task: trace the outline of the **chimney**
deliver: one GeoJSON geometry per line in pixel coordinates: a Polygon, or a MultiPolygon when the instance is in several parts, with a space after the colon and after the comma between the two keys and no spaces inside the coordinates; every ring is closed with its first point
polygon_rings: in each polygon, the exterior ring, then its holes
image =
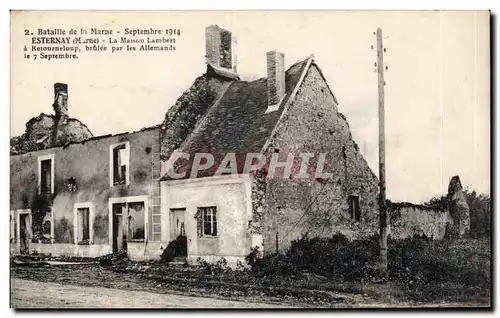
{"type": "Polygon", "coordinates": [[[67,117],[68,115],[68,85],[63,83],[55,83],[54,86],[54,100],[53,107],[57,116],[63,117],[67,117]]]}
{"type": "Polygon", "coordinates": [[[274,111],[279,109],[279,105],[285,94],[285,79],[284,58],[284,54],[280,52],[276,51],[267,52],[267,85],[268,107],[266,113],[269,112],[274,111]]]}
{"type": "Polygon", "coordinates": [[[233,37],[231,32],[216,25],[212,25],[205,28],[206,43],[206,61],[211,67],[222,68],[236,73],[237,68],[236,63],[236,37],[233,37]]]}

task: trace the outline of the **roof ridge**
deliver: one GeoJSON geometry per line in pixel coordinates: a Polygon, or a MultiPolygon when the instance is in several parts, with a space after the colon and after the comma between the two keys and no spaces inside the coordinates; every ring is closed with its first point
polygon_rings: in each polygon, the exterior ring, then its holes
{"type": "Polygon", "coordinates": [[[305,62],[307,60],[312,59],[310,58],[314,59],[314,54],[311,53],[311,54],[307,56],[300,59],[299,59],[289,67],[289,69],[298,64],[305,62]]]}

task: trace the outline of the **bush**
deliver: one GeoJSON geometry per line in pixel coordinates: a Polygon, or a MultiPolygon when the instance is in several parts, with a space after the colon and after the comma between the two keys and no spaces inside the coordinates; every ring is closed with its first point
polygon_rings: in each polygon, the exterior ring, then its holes
{"type": "Polygon", "coordinates": [[[347,238],[341,234],[337,234],[330,238],[309,238],[306,236],[300,239],[292,241],[290,248],[283,254],[276,254],[266,255],[262,260],[255,257],[259,251],[254,249],[247,255],[246,260],[250,266],[253,273],[259,276],[294,276],[309,273],[349,281],[359,281],[373,277],[375,273],[375,265],[378,254],[378,240],[370,239],[361,241],[349,242],[347,238]]]}
{"type": "Polygon", "coordinates": [[[260,252],[258,246],[256,246],[252,248],[250,253],[249,254],[245,256],[245,260],[252,270],[256,270],[259,265],[259,263],[262,263],[262,259],[260,258],[259,257],[260,252]]]}
{"type": "MultiPolygon", "coordinates": [[[[435,241],[419,238],[414,238],[392,243],[389,247],[390,255],[389,274],[403,286],[411,295],[421,299],[433,299],[437,297],[456,297],[460,295],[466,296],[471,290],[478,290],[484,294],[488,293],[490,288],[489,255],[488,247],[480,247],[478,240],[447,240],[435,241]]],[[[470,296],[475,295],[475,291],[470,296]]]]}
{"type": "Polygon", "coordinates": [[[374,247],[377,243],[371,239],[360,241],[349,242],[347,238],[341,234],[337,234],[330,238],[314,238],[310,239],[306,237],[296,240],[292,242],[290,248],[285,255],[285,262],[291,267],[300,272],[306,272],[337,279],[349,281],[359,281],[367,278],[371,276],[374,267],[372,263],[376,260],[378,249],[374,247]]]}
{"type": "MultiPolygon", "coordinates": [[[[434,241],[426,237],[420,236],[401,240],[388,239],[388,275],[391,280],[397,282],[409,295],[421,300],[429,300],[446,297],[453,297],[473,295],[479,291],[485,294],[489,294],[490,282],[490,260],[489,243],[481,245],[486,240],[446,240],[434,241]]],[[[299,276],[307,273],[319,275],[335,280],[346,282],[368,282],[380,277],[378,270],[379,250],[379,240],[377,235],[365,239],[349,242],[343,235],[339,234],[329,238],[310,238],[306,237],[293,241],[290,247],[285,253],[266,255],[262,260],[255,257],[257,250],[252,250],[246,259],[254,275],[260,277],[268,277],[299,276]]]]}
{"type": "Polygon", "coordinates": [[[201,268],[206,274],[217,275],[224,273],[232,272],[232,271],[231,267],[227,264],[226,258],[222,257],[215,263],[216,264],[207,262],[206,260],[200,257],[197,258],[197,263],[199,264],[201,268]]]}
{"type": "Polygon", "coordinates": [[[479,194],[475,191],[465,190],[464,193],[465,194],[470,211],[470,235],[472,238],[491,237],[491,202],[490,197],[484,194],[479,194]]]}

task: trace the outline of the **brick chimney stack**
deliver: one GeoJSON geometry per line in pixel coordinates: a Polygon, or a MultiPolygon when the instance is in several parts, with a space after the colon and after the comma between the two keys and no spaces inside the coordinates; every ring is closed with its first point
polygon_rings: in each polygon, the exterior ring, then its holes
{"type": "Polygon", "coordinates": [[[267,59],[267,88],[268,104],[268,108],[267,112],[273,111],[278,109],[279,105],[285,94],[286,90],[284,60],[284,54],[280,52],[276,51],[271,51],[266,53],[267,59]]]}
{"type": "Polygon", "coordinates": [[[237,72],[236,43],[237,45],[236,37],[234,37],[230,31],[222,28],[217,25],[212,25],[205,28],[206,45],[206,63],[213,67],[225,69],[235,73],[237,72]]]}
{"type": "Polygon", "coordinates": [[[68,117],[68,85],[64,83],[55,83],[54,86],[54,100],[53,107],[57,116],[62,117],[68,117]]]}

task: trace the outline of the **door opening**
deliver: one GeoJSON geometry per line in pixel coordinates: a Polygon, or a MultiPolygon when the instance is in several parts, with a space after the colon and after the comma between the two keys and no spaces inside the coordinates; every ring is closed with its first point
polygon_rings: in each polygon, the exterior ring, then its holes
{"type": "Polygon", "coordinates": [[[116,203],[112,205],[113,220],[112,235],[113,241],[112,246],[112,250],[114,254],[127,251],[127,241],[125,237],[127,231],[123,231],[124,226],[123,221],[123,216],[125,212],[126,207],[126,203],[116,203]]]}
{"type": "Polygon", "coordinates": [[[29,213],[20,213],[19,216],[19,234],[20,244],[20,254],[29,254],[29,242],[31,238],[31,217],[29,213]]]}
{"type": "Polygon", "coordinates": [[[186,208],[178,208],[176,209],[170,209],[170,240],[176,242],[175,247],[175,257],[187,257],[187,240],[185,226],[185,216],[186,208]]]}

